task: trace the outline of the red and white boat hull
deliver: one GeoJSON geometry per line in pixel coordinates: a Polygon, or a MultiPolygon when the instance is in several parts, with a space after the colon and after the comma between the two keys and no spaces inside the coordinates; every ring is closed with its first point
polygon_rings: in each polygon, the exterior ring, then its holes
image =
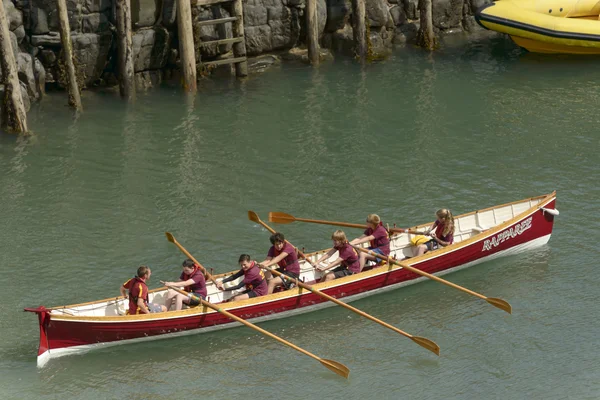
{"type": "MultiPolygon", "coordinates": [[[[38,356],[38,366],[42,366],[51,358],[87,351],[98,347],[206,332],[240,325],[215,311],[202,307],[173,312],[131,316],[119,315],[125,300],[118,298],[49,309],[43,307],[25,309],[38,314],[40,337],[38,356]]],[[[431,274],[443,275],[503,256],[518,253],[544,245],[549,241],[552,232],[555,213],[555,207],[555,192],[548,195],[483,210],[457,217],[458,242],[445,248],[405,260],[410,265],[431,274]],[[495,225],[480,233],[482,220],[495,225]],[[513,209],[511,219],[506,215],[508,207],[513,209]]],[[[351,276],[313,285],[316,289],[347,302],[419,282],[428,279],[400,267],[384,265],[351,276]]],[[[295,288],[284,292],[238,302],[221,303],[222,308],[238,316],[253,322],[285,317],[335,305],[306,290],[295,288]]],[[[405,233],[392,237],[392,254],[401,259],[410,252],[409,239],[405,233]]],[[[308,284],[316,279],[314,270],[304,265],[302,276],[308,284]]],[[[209,294],[209,301],[216,303],[223,300],[223,293],[213,289],[209,294]]],[[[160,302],[165,293],[164,289],[152,291],[153,302],[160,302]]],[[[324,250],[308,256],[316,259],[324,250]]]]}

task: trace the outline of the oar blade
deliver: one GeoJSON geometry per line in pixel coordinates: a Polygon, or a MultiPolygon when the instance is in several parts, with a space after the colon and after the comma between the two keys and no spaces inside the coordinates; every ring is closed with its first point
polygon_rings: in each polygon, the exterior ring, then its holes
{"type": "Polygon", "coordinates": [[[253,211],[248,211],[248,216],[249,220],[253,221],[254,222],[259,223],[260,219],[257,214],[253,211]]]}
{"type": "Polygon", "coordinates": [[[512,314],[512,308],[510,304],[506,301],[499,298],[488,297],[486,300],[488,303],[510,314],[512,314]]]}
{"type": "Polygon", "coordinates": [[[169,232],[165,232],[165,234],[169,242],[174,243],[175,243],[175,239],[173,235],[169,232]]]}
{"type": "Polygon", "coordinates": [[[426,338],[421,337],[417,336],[412,336],[410,339],[422,347],[434,353],[439,356],[440,354],[440,347],[434,342],[426,338]]]}
{"type": "Polygon", "coordinates": [[[350,371],[346,366],[338,362],[331,360],[321,358],[319,361],[323,365],[330,370],[343,377],[348,378],[350,371]]]}
{"type": "Polygon", "coordinates": [[[289,214],[281,212],[269,212],[269,222],[271,222],[283,224],[288,224],[293,222],[296,220],[295,217],[289,214]]]}

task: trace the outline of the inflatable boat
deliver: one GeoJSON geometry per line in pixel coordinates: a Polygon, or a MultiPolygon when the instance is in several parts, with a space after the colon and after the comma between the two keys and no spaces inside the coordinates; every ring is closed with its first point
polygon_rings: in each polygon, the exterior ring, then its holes
{"type": "Polygon", "coordinates": [[[596,0],[500,0],[480,7],[476,12],[475,17],[478,24],[486,29],[508,34],[515,43],[531,52],[542,53],[581,54],[600,54],[600,1],[596,0]]]}

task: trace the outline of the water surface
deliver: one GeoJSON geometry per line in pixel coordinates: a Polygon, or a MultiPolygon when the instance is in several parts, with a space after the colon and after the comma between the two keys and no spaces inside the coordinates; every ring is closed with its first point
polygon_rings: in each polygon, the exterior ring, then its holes
{"type": "MultiPolygon", "coordinates": [[[[204,82],[197,97],[190,102],[177,88],[167,86],[140,96],[135,104],[127,107],[111,93],[83,93],[85,114],[74,120],[63,94],[51,93],[28,114],[34,138],[0,137],[0,221],[0,287],[5,295],[0,308],[0,398],[65,399],[259,398],[496,399],[595,399],[600,395],[598,321],[597,224],[599,189],[597,59],[539,56],[523,53],[504,38],[482,38],[451,44],[432,55],[410,48],[395,52],[390,60],[362,68],[344,59],[315,68],[288,64],[242,81],[217,80],[204,82]],[[247,210],[255,210],[266,222],[268,211],[287,211],[299,217],[361,222],[372,211],[401,227],[432,221],[437,208],[448,207],[456,214],[547,193],[557,189],[559,214],[550,244],[534,251],[493,261],[447,276],[449,280],[484,294],[507,299],[515,309],[512,316],[439,283],[427,282],[357,301],[353,305],[412,334],[431,338],[442,347],[439,359],[400,335],[338,307],[260,324],[264,328],[320,356],[342,362],[352,370],[349,380],[341,379],[311,359],[243,327],[199,335],[108,348],[53,360],[43,369],[36,368],[38,334],[36,316],[21,312],[24,307],[68,304],[118,295],[118,287],[143,263],[154,268],[150,287],[157,287],[159,279],[176,279],[183,256],[163,236],[168,230],[205,265],[217,272],[232,271],[241,252],[262,260],[269,248],[268,232],[247,219],[247,210]]],[[[277,226],[294,245],[313,251],[328,247],[333,227],[298,223],[277,226]]]]}

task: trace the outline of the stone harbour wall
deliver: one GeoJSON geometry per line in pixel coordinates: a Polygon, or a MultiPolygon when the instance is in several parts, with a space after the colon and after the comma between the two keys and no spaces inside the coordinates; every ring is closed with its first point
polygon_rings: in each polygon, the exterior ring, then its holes
{"type": "MultiPolygon", "coordinates": [[[[29,96],[26,102],[39,100],[47,86],[64,88],[64,68],[62,64],[58,16],[55,0],[2,0],[10,22],[10,34],[16,56],[22,87],[29,96]]],[[[67,0],[67,4],[78,80],[86,88],[116,84],[116,50],[115,5],[113,0],[67,0]]],[[[131,0],[133,35],[134,66],[137,86],[143,88],[156,85],[178,68],[179,63],[175,0],[131,0]]],[[[304,46],[306,36],[305,15],[305,0],[243,0],[244,24],[248,57],[304,46]]],[[[366,0],[370,47],[374,53],[385,53],[395,44],[403,44],[414,40],[419,22],[418,0],[366,0]]],[[[352,0],[317,0],[317,13],[321,46],[349,56],[353,56],[352,13],[352,0]]],[[[470,31],[477,28],[472,15],[476,8],[492,0],[433,0],[433,23],[438,34],[454,30],[470,31]]],[[[194,26],[198,61],[219,58],[231,51],[231,45],[203,46],[199,42],[231,36],[231,23],[219,26],[194,26]]],[[[198,6],[195,0],[191,0],[193,21],[229,17],[228,7],[222,5],[198,6]]]]}

